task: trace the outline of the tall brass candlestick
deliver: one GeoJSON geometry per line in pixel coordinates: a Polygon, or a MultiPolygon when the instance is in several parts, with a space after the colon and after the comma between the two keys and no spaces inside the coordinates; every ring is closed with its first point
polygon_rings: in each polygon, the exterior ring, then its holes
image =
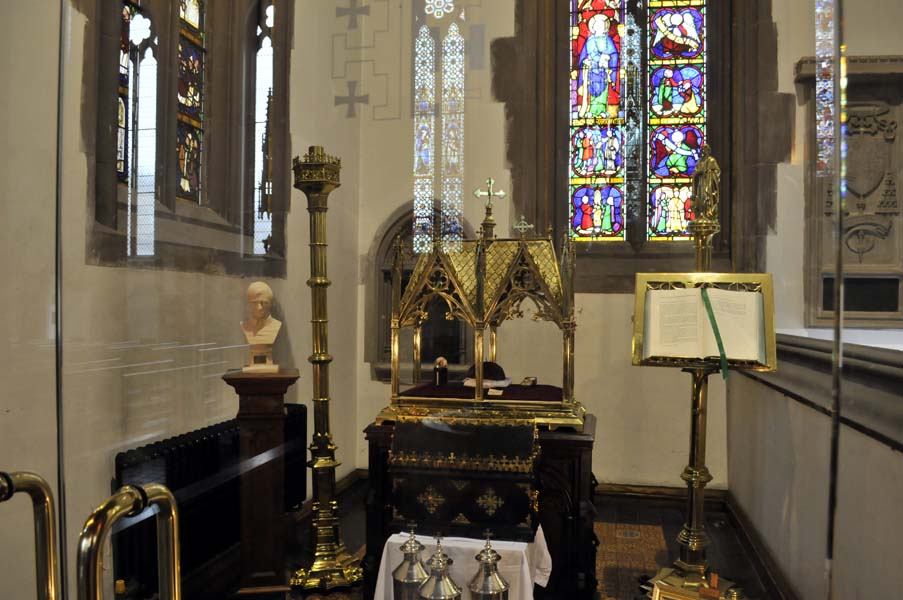
{"type": "Polygon", "coordinates": [[[310,220],[310,252],[311,276],[308,282],[311,290],[313,352],[309,358],[312,368],[314,419],[314,435],[310,446],[313,490],[313,515],[312,528],[315,547],[311,566],[297,570],[291,579],[291,586],[309,590],[349,587],[362,581],[362,570],[357,561],[350,556],[341,540],[337,510],[335,468],[341,464],[335,458],[336,446],[331,436],[329,420],[329,364],[332,359],[328,352],[327,288],[330,284],[327,274],[326,212],[328,195],[340,185],[341,161],[337,158],[326,155],[322,147],[312,145],[303,159],[295,158],[293,162],[294,186],[307,195],[310,220]]]}

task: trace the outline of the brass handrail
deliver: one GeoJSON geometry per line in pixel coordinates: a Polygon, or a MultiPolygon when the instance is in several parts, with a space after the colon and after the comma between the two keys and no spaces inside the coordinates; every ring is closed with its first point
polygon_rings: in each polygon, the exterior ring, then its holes
{"type": "Polygon", "coordinates": [[[29,495],[33,504],[36,565],[37,595],[38,600],[57,600],[59,587],[58,570],[59,563],[56,542],[56,525],[52,492],[47,482],[40,476],[30,472],[0,472],[0,502],[8,500],[17,492],[23,492],[29,495]]]}
{"type": "Polygon", "coordinates": [[[156,505],[159,509],[156,518],[159,593],[161,600],[181,600],[178,517],[175,499],[165,486],[158,484],[149,484],[143,487],[127,485],[122,487],[95,510],[87,519],[79,539],[77,558],[77,578],[78,600],[102,600],[103,556],[103,545],[114,524],[122,518],[136,516],[149,506],[156,505]]]}
{"type": "Polygon", "coordinates": [[[149,506],[157,506],[159,510],[156,517],[159,592],[161,600],[181,600],[180,553],[179,526],[178,514],[176,502],[174,497],[168,488],[160,484],[149,484],[144,486],[149,506]]]}

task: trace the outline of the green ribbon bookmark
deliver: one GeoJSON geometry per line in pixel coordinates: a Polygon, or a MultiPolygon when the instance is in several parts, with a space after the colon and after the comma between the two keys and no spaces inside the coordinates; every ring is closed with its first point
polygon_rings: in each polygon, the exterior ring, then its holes
{"type": "Polygon", "coordinates": [[[701,295],[715,338],[720,356],[720,361],[721,373],[724,380],[728,379],[728,364],[723,342],[713,311],[706,287],[701,287],[701,295]]]}

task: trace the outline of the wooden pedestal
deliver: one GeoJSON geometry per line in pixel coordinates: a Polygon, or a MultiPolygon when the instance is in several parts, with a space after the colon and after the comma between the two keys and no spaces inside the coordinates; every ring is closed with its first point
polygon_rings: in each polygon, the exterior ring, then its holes
{"type": "MultiPolygon", "coordinates": [[[[554,431],[539,429],[538,444],[541,448],[536,468],[536,480],[539,493],[539,518],[552,558],[552,576],[542,598],[592,599],[596,590],[595,563],[597,541],[593,529],[595,510],[593,503],[592,453],[595,431],[595,416],[586,414],[583,430],[558,429],[554,431]]],[[[365,578],[365,598],[372,598],[385,541],[390,534],[389,527],[393,515],[388,458],[395,423],[369,425],[365,431],[369,446],[369,491],[366,509],[367,526],[366,553],[362,564],[365,578]]]]}
{"type": "Polygon", "coordinates": [[[240,434],[241,477],[240,482],[241,506],[241,573],[239,594],[244,597],[265,596],[289,590],[284,553],[284,458],[283,454],[285,413],[284,393],[300,377],[297,369],[283,369],[276,373],[244,373],[240,371],[230,371],[222,377],[240,395],[238,417],[240,434]]]}

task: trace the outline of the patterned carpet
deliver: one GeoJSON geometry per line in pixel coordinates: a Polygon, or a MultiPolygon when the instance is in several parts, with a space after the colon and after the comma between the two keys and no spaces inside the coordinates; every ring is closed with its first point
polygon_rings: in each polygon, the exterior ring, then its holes
{"type": "Polygon", "coordinates": [[[596,522],[593,527],[600,543],[597,551],[596,568],[600,600],[634,600],[638,591],[638,579],[644,575],[648,576],[656,573],[659,568],[668,564],[668,552],[661,525],[600,522],[596,522]]]}
{"type": "MultiPolygon", "coordinates": [[[[597,600],[634,600],[639,597],[639,577],[655,575],[661,567],[668,567],[679,551],[675,539],[683,524],[683,506],[633,498],[605,498],[596,503],[598,521],[594,525],[594,530],[599,539],[596,563],[598,586],[597,600]]],[[[772,597],[764,590],[745,549],[722,511],[708,509],[707,514],[707,527],[712,538],[708,556],[716,572],[729,573],[732,579],[744,587],[749,598],[768,600],[772,597]]],[[[343,517],[343,529],[348,548],[357,548],[356,556],[363,556],[364,510],[356,509],[343,517]]],[[[348,592],[335,592],[331,594],[313,594],[306,596],[306,600],[362,600],[362,590],[358,588],[348,592]]],[[[295,593],[292,600],[300,600],[301,594],[295,593]]]]}

